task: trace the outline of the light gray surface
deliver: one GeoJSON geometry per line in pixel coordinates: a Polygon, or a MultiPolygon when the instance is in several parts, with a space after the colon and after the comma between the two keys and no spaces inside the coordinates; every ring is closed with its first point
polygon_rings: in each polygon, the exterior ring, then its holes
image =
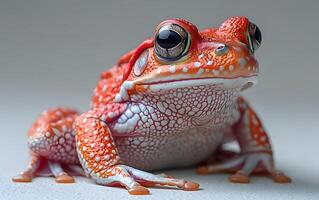
{"type": "Polygon", "coordinates": [[[72,199],[159,199],[292,199],[319,199],[319,138],[318,129],[319,111],[318,104],[319,100],[318,77],[319,72],[318,59],[318,11],[319,5],[318,1],[255,1],[175,1],[113,1],[54,1],[32,0],[28,1],[0,0],[0,129],[1,142],[0,149],[0,199],[72,199]],[[228,184],[226,175],[197,176],[190,170],[180,170],[167,172],[170,174],[199,182],[202,190],[195,192],[186,192],[177,190],[151,189],[152,195],[147,197],[129,197],[124,189],[110,188],[96,185],[84,178],[77,178],[78,183],[66,186],[55,184],[52,178],[36,178],[32,184],[12,184],[10,178],[25,167],[27,162],[26,131],[40,111],[49,107],[60,105],[69,105],[85,111],[88,107],[90,97],[100,72],[114,64],[119,56],[133,48],[143,40],[152,35],[154,27],[162,20],[172,17],[185,17],[201,28],[218,25],[226,18],[233,15],[246,15],[262,29],[264,43],[256,53],[260,63],[261,71],[260,83],[245,94],[261,116],[272,138],[278,167],[294,178],[294,184],[279,186],[264,178],[253,178],[253,184],[247,186],[228,184]]]}

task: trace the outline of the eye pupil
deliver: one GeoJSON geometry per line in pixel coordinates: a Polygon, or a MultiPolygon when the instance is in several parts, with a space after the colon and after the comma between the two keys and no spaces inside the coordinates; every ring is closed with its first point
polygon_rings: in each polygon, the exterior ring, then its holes
{"type": "Polygon", "coordinates": [[[256,26],[256,28],[254,36],[257,42],[260,44],[262,40],[262,37],[260,29],[256,26]]]}
{"type": "Polygon", "coordinates": [[[163,30],[158,34],[156,39],[158,44],[163,48],[165,49],[169,49],[174,47],[181,43],[182,39],[180,35],[174,31],[172,30],[163,30]]]}

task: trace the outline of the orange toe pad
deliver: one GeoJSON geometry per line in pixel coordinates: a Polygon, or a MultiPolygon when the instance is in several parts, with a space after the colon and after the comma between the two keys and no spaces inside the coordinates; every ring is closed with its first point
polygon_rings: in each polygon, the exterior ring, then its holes
{"type": "Polygon", "coordinates": [[[200,185],[198,183],[187,181],[184,186],[183,189],[184,190],[189,191],[193,191],[198,190],[198,189],[200,185]]]}
{"type": "Polygon", "coordinates": [[[199,166],[196,170],[197,174],[199,174],[204,175],[210,173],[208,171],[208,167],[206,166],[199,166]]]}
{"type": "Polygon", "coordinates": [[[73,177],[66,174],[62,174],[58,176],[57,176],[55,180],[57,183],[74,183],[75,181],[73,177]]]}
{"type": "Polygon", "coordinates": [[[277,183],[290,183],[292,182],[291,178],[282,173],[277,173],[279,174],[275,174],[273,177],[273,181],[277,183]]]}
{"type": "Polygon", "coordinates": [[[31,175],[30,175],[26,173],[21,173],[23,174],[20,174],[12,178],[12,181],[17,182],[31,182],[32,180],[32,179],[31,175]]]}
{"type": "Polygon", "coordinates": [[[241,184],[249,183],[250,181],[249,177],[246,175],[242,173],[238,172],[237,173],[232,175],[229,177],[229,181],[235,183],[243,183],[241,184]]]}
{"type": "Polygon", "coordinates": [[[136,186],[128,190],[129,194],[134,195],[148,195],[150,193],[148,189],[142,186],[136,186]]]}

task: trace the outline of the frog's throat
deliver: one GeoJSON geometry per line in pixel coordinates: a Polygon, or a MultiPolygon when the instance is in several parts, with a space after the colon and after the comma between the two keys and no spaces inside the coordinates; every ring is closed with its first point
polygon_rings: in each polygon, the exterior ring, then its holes
{"type": "Polygon", "coordinates": [[[129,92],[134,90],[136,86],[145,91],[157,92],[161,90],[167,90],[179,88],[183,88],[191,86],[210,85],[216,85],[222,88],[227,89],[238,88],[242,91],[256,84],[258,79],[257,75],[246,77],[231,78],[233,79],[227,78],[202,78],[192,79],[178,80],[168,81],[149,83],[136,83],[133,81],[124,81],[122,85],[118,94],[116,94],[114,101],[117,102],[121,102],[130,100],[129,92]]]}

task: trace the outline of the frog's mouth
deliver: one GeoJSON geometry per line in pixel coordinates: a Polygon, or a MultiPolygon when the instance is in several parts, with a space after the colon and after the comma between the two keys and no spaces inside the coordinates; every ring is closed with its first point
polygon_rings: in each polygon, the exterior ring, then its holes
{"type": "Polygon", "coordinates": [[[258,79],[257,75],[252,76],[231,78],[218,78],[206,77],[197,78],[171,79],[167,79],[150,82],[144,81],[146,82],[134,81],[124,81],[119,92],[116,96],[114,101],[119,102],[125,101],[130,99],[129,95],[140,94],[153,93],[161,91],[165,91],[175,89],[191,87],[196,86],[209,86],[213,85],[219,88],[224,89],[238,89],[238,91],[242,91],[247,89],[256,84],[258,79]]]}
{"type": "Polygon", "coordinates": [[[194,86],[216,85],[218,87],[225,89],[233,89],[237,88],[241,91],[242,91],[256,84],[258,76],[254,74],[254,76],[245,77],[229,78],[193,78],[183,79],[165,80],[154,82],[142,83],[138,83],[134,86],[137,92],[142,91],[147,91],[156,92],[162,90],[167,90],[180,88],[184,88],[194,86]]]}

